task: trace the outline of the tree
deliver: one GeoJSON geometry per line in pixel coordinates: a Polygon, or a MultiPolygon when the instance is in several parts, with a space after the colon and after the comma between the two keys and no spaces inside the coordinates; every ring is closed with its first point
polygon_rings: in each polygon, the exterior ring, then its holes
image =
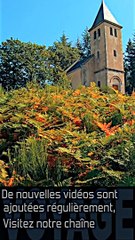
{"type": "Polygon", "coordinates": [[[36,80],[41,83],[43,83],[47,81],[50,75],[51,69],[51,68],[48,63],[48,51],[47,51],[45,46],[40,46],[36,44],[29,43],[25,43],[18,40],[15,40],[11,38],[11,39],[4,42],[0,45],[0,83],[5,89],[9,90],[13,88],[17,88],[25,86],[27,82],[34,80],[36,80]]]}
{"type": "Polygon", "coordinates": [[[57,68],[61,71],[65,70],[79,58],[80,58],[79,52],[77,48],[72,46],[71,42],[68,42],[68,39],[65,34],[63,34],[58,42],[54,42],[53,46],[51,46],[47,49],[50,51],[50,62],[53,66],[57,68]]]}
{"type": "Polygon", "coordinates": [[[83,58],[84,58],[84,55],[82,43],[78,37],[76,44],[76,46],[79,51],[80,57],[83,58]]]}
{"type": "Polygon", "coordinates": [[[86,29],[82,35],[83,40],[80,44],[80,50],[79,47],[79,41],[77,47],[72,46],[72,43],[68,41],[68,39],[64,33],[58,42],[54,42],[53,46],[49,46],[47,50],[45,46],[29,43],[25,43],[18,40],[10,39],[4,42],[0,46],[0,84],[7,90],[14,89],[25,86],[27,82],[34,80],[41,84],[51,83],[54,84],[58,84],[62,85],[62,82],[66,82],[66,85],[68,85],[68,80],[64,71],[69,67],[76,61],[81,58],[84,58],[90,55],[90,38],[87,30],[86,29]]]}
{"type": "Polygon", "coordinates": [[[91,46],[90,39],[90,35],[88,31],[88,30],[87,26],[86,28],[82,34],[81,41],[78,37],[77,41],[76,46],[79,51],[80,55],[82,59],[90,56],[91,54],[91,46]]]}
{"type": "Polygon", "coordinates": [[[124,59],[125,72],[126,88],[126,93],[127,91],[130,95],[135,88],[135,34],[133,40],[133,42],[130,38],[127,45],[125,56],[124,59]]]}
{"type": "Polygon", "coordinates": [[[83,41],[83,49],[84,57],[89,57],[91,53],[91,48],[90,39],[90,35],[88,31],[88,30],[87,26],[82,35],[83,41]]]}

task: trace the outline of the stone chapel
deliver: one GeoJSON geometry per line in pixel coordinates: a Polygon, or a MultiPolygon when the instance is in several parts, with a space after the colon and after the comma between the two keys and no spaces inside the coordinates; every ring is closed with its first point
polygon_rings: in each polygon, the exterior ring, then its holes
{"type": "Polygon", "coordinates": [[[125,88],[124,71],[123,60],[122,39],[122,35],[121,31],[122,27],[116,20],[112,14],[107,7],[104,1],[102,1],[100,8],[93,24],[89,31],[91,42],[91,56],[82,60],[76,62],[70,66],[67,70],[67,75],[71,81],[73,89],[77,88],[81,85],[89,86],[91,82],[95,82],[97,86],[102,89],[106,86],[111,87],[125,94],[125,88]]]}

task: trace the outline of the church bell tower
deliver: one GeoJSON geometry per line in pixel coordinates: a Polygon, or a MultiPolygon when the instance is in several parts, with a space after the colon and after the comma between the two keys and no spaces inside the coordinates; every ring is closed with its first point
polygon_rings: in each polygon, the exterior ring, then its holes
{"type": "Polygon", "coordinates": [[[94,57],[94,75],[96,84],[102,89],[105,86],[113,87],[113,88],[122,92],[123,93],[125,93],[125,89],[124,70],[123,62],[122,39],[122,35],[121,31],[122,27],[116,20],[112,14],[107,7],[104,1],[102,1],[100,8],[93,24],[89,31],[91,38],[91,53],[94,57]]]}

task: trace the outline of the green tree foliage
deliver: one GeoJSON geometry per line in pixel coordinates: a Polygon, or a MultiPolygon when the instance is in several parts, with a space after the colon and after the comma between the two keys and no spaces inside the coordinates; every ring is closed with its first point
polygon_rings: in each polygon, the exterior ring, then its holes
{"type": "Polygon", "coordinates": [[[80,41],[79,37],[77,40],[76,46],[79,51],[80,55],[82,59],[90,56],[91,54],[91,46],[90,39],[90,35],[88,31],[88,30],[87,26],[83,33],[80,41]]]}
{"type": "Polygon", "coordinates": [[[65,34],[63,34],[60,39],[60,41],[54,42],[53,46],[50,46],[48,49],[50,53],[50,62],[55,70],[56,71],[63,72],[61,71],[65,70],[72,64],[80,57],[78,49],[72,46],[71,42],[68,41],[68,39],[65,34]]]}
{"type": "Polygon", "coordinates": [[[126,50],[125,57],[125,72],[126,86],[126,90],[130,95],[135,88],[135,34],[133,40],[129,39],[126,50]]]}
{"type": "Polygon", "coordinates": [[[84,58],[90,55],[90,39],[87,28],[82,35],[83,40],[80,44],[80,49],[79,46],[79,41],[76,47],[73,47],[71,43],[68,39],[65,34],[62,35],[59,41],[54,42],[53,46],[49,46],[47,50],[45,46],[36,45],[38,44],[26,43],[22,42],[19,40],[10,39],[4,42],[0,46],[0,83],[6,90],[15,89],[26,86],[26,83],[34,80],[42,85],[47,84],[45,83],[57,84],[68,87],[70,86],[70,83],[66,76],[65,71],[68,67],[72,65],[75,61],[81,58],[84,58]]]}
{"type": "Polygon", "coordinates": [[[77,49],[79,50],[80,56],[82,59],[84,56],[83,50],[82,41],[81,43],[80,38],[78,38],[76,44],[77,49]]]}
{"type": "Polygon", "coordinates": [[[18,40],[15,40],[11,38],[11,39],[4,42],[0,45],[0,82],[3,87],[8,90],[14,88],[18,88],[24,86],[25,86],[28,81],[37,80],[39,81],[37,82],[44,83],[49,77],[51,72],[51,68],[48,63],[48,51],[47,51],[45,46],[40,46],[36,44],[29,43],[25,43],[18,40]]]}

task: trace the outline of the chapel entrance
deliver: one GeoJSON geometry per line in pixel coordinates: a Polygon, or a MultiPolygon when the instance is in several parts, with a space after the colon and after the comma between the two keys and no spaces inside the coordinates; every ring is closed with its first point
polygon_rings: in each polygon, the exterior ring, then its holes
{"type": "Polygon", "coordinates": [[[121,91],[121,79],[117,76],[115,76],[111,78],[110,83],[111,86],[114,90],[121,91]]]}
{"type": "Polygon", "coordinates": [[[118,85],[114,84],[112,86],[113,89],[118,91],[119,89],[118,85]]]}

